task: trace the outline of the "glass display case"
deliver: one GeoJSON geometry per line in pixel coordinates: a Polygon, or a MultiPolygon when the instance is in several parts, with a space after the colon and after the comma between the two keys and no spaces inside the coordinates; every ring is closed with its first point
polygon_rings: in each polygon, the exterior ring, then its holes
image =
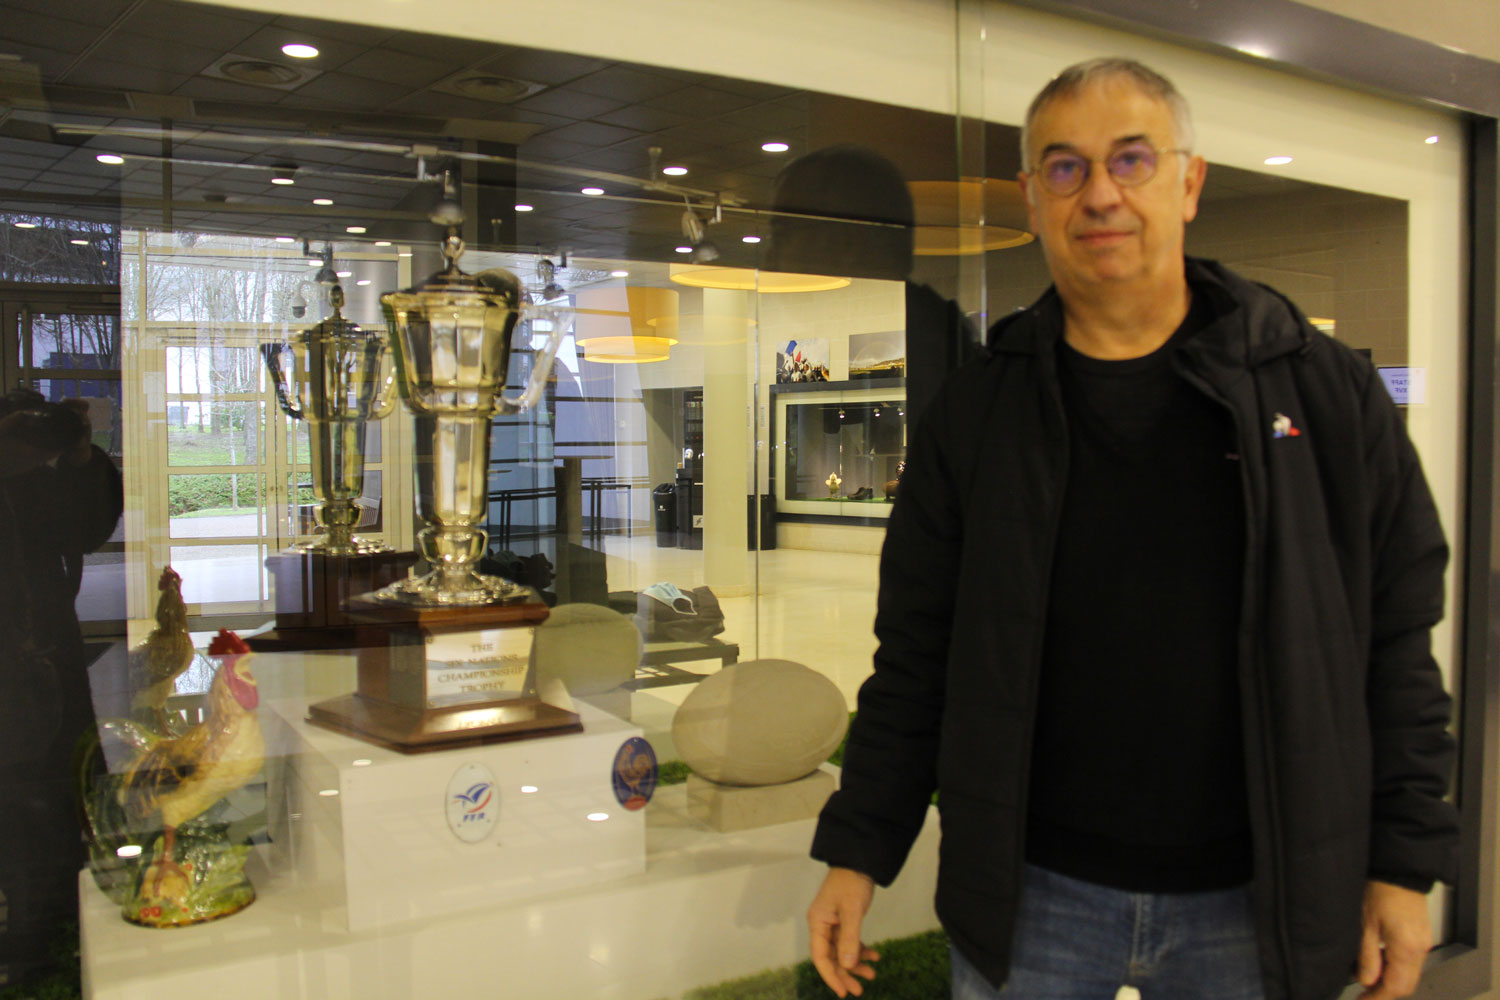
{"type": "Polygon", "coordinates": [[[885,518],[895,498],[906,452],[905,387],[901,378],[839,383],[774,386],[776,447],[775,498],[779,516],[798,515],[844,518],[885,518]]]}
{"type": "MultiPolygon", "coordinates": [[[[0,1],[0,194],[0,376],[55,401],[84,396],[96,444],[123,477],[124,517],[77,569],[79,633],[59,601],[51,633],[67,655],[42,663],[35,635],[0,634],[0,705],[33,705],[36,676],[55,670],[63,709],[8,714],[17,760],[0,800],[30,795],[1,852],[0,988],[34,971],[31,954],[81,954],[91,995],[104,999],[437,996],[495,986],[508,998],[693,996],[770,968],[791,988],[806,945],[802,916],[819,870],[806,856],[817,812],[838,774],[836,747],[871,666],[879,552],[919,410],[994,320],[1037,299],[1050,282],[1015,183],[1020,117],[1033,91],[1069,61],[1146,46],[1199,109],[1200,144],[1214,165],[1188,247],[1288,292],[1325,330],[1411,377],[1407,416],[1446,526],[1461,537],[1462,125],[1448,115],[1286,77],[1269,64],[1191,51],[1003,3],[839,4],[809,22],[803,0],[763,0],[752,18],[712,5],[583,3],[565,26],[544,6],[477,21],[455,0],[383,5],[380,26],[338,20],[353,8],[312,0],[286,16],[265,0],[207,4],[0,1]],[[449,223],[464,246],[462,269],[526,317],[511,332],[512,366],[485,389],[518,394],[555,345],[534,405],[443,433],[404,404],[365,427],[355,530],[377,550],[340,561],[324,553],[310,429],[283,412],[260,353],[331,316],[336,277],[351,321],[390,338],[382,297],[442,273],[449,223]],[[476,572],[521,583],[537,598],[509,617],[489,606],[374,610],[362,598],[423,571],[424,510],[462,478],[476,572]],[[129,776],[212,732],[236,770],[196,815],[129,776]],[[318,707],[344,698],[344,713],[457,711],[449,743],[419,746],[319,722],[318,707]],[[161,900],[216,867],[238,905],[194,926],[159,927],[161,900]],[[319,590],[341,613],[322,648],[274,646],[278,616],[319,590]],[[730,728],[795,771],[744,784],[707,763],[730,728]],[[571,715],[546,738],[467,739],[525,697],[571,715]],[[87,867],[74,808],[78,740],[95,755],[85,790],[104,827],[132,809],[130,837],[94,837],[87,867]],[[731,698],[734,677],[790,659],[804,670],[749,705],[731,698]],[[251,660],[208,647],[221,626],[249,637],[251,660]],[[1266,135],[1296,146],[1296,163],[1270,171],[1266,135]],[[281,576],[267,567],[284,552],[306,553],[307,574],[281,576]],[[795,732],[788,703],[828,709],[795,732]],[[787,178],[810,163],[815,175],[794,202],[787,178]],[[119,898],[145,884],[156,894],[128,913],[119,898]],[[736,39],[690,53],[681,37],[736,39]],[[721,728],[689,725],[705,704],[721,728]]],[[[897,885],[882,891],[864,935],[947,954],[931,937],[938,813],[933,809],[897,885]]],[[[0,578],[34,579],[0,537],[0,578]]],[[[1455,626],[1442,626],[1434,655],[1449,668],[1455,626]]]]}

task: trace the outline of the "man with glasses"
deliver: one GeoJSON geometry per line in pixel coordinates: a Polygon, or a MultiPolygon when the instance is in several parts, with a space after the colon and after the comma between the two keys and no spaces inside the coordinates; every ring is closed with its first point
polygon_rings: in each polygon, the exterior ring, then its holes
{"type": "Polygon", "coordinates": [[[1054,285],[1035,305],[996,324],[984,354],[952,375],[916,432],[882,553],[875,673],[861,690],[838,791],[822,813],[812,853],[831,868],[808,914],[814,963],[834,993],[859,995],[878,958],[859,938],[874,886],[895,878],[937,788],[943,826],[936,908],[952,943],[954,998],[1108,1000],[1125,984],[1151,999],[1332,998],[1356,975],[1370,1000],[1410,995],[1432,940],[1425,893],[1456,872],[1457,818],[1444,798],[1453,757],[1449,701],[1430,651],[1430,629],[1441,617],[1446,546],[1431,497],[1401,418],[1369,362],[1313,329],[1290,301],[1211,262],[1184,257],[1184,226],[1194,218],[1205,177],[1185,101],[1160,74],[1129,60],[1098,60],[1066,69],[1033,100],[1024,125],[1021,185],[1054,285]]]}

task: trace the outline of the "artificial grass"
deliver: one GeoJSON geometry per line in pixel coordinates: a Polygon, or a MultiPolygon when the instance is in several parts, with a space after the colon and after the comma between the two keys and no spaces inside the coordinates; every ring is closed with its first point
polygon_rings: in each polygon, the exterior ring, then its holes
{"type": "Polygon", "coordinates": [[[685,783],[692,770],[683,760],[673,759],[659,763],[658,784],[662,786],[676,785],[685,783]]]}
{"type": "MultiPolygon", "coordinates": [[[[883,957],[875,964],[876,978],[865,985],[864,996],[868,1000],[931,1000],[948,996],[950,992],[950,976],[947,937],[941,930],[880,942],[873,946],[883,957]]],[[[683,1000],[825,1000],[833,995],[808,960],[791,967],[772,970],[683,993],[683,1000]]]]}
{"type": "Polygon", "coordinates": [[[0,986],[0,1000],[81,1000],[81,973],[79,961],[79,937],[77,924],[69,924],[57,937],[50,953],[55,971],[6,986],[0,986]]]}

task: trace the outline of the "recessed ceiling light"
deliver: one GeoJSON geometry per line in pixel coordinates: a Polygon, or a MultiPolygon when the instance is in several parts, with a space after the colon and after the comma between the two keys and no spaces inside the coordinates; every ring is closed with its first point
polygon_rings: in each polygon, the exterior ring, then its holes
{"type": "Polygon", "coordinates": [[[321,789],[318,794],[323,797],[334,797],[339,795],[339,790],[334,788],[321,789]]]}
{"type": "Polygon", "coordinates": [[[610,272],[611,277],[619,278],[628,277],[630,272],[627,270],[615,270],[610,272]]]}
{"type": "Polygon", "coordinates": [[[606,820],[609,818],[609,814],[601,812],[588,813],[586,818],[590,821],[597,822],[601,822],[606,820]]]}
{"type": "Polygon", "coordinates": [[[580,190],[582,194],[590,196],[597,196],[602,195],[605,193],[604,189],[597,187],[585,187],[580,190]]]}
{"type": "Polygon", "coordinates": [[[1440,135],[1429,135],[1424,141],[1428,144],[1437,144],[1440,140],[1440,135]]]}
{"type": "Polygon", "coordinates": [[[1237,50],[1245,54],[1260,58],[1270,58],[1271,54],[1268,50],[1260,46],[1248,44],[1235,46],[1237,50]]]}
{"type": "Polygon", "coordinates": [[[537,786],[531,785],[520,786],[520,791],[525,794],[530,794],[535,793],[539,790],[537,786]]]}
{"type": "Polygon", "coordinates": [[[346,270],[341,271],[337,271],[336,275],[341,278],[346,278],[352,276],[353,272],[346,270]]]}
{"type": "Polygon", "coordinates": [[[676,253],[685,254],[692,253],[693,249],[691,246],[678,246],[674,248],[676,253]]]}
{"type": "Polygon", "coordinates": [[[357,767],[362,766],[367,766],[371,765],[372,761],[366,758],[352,760],[352,765],[357,767]]]}
{"type": "Polygon", "coordinates": [[[323,262],[321,258],[305,258],[305,264],[312,266],[321,266],[323,262]]]}
{"type": "Polygon", "coordinates": [[[381,240],[379,241],[375,241],[374,246],[379,247],[386,247],[391,245],[391,241],[385,240],[381,240]]]}
{"type": "Polygon", "coordinates": [[[671,176],[685,176],[688,172],[688,168],[681,166],[667,166],[662,169],[663,174],[671,176]]]}
{"type": "Polygon", "coordinates": [[[125,162],[123,157],[116,154],[108,153],[100,153],[96,155],[96,160],[102,164],[113,165],[120,165],[125,162]]]}
{"type": "Polygon", "coordinates": [[[276,237],[275,240],[276,242],[285,243],[293,243],[296,241],[294,237],[286,237],[276,237]]]}
{"type": "Polygon", "coordinates": [[[15,228],[26,229],[32,229],[37,228],[36,224],[28,222],[17,222],[13,224],[15,228]]]}
{"type": "Polygon", "coordinates": [[[371,284],[371,279],[360,279],[355,282],[356,286],[367,286],[371,284]]]}
{"type": "Polygon", "coordinates": [[[132,858],[140,856],[143,852],[142,846],[131,844],[126,844],[116,849],[117,856],[123,858],[132,858]]]}
{"type": "Polygon", "coordinates": [[[743,237],[742,238],[742,242],[749,244],[758,244],[762,239],[757,235],[748,235],[743,237]]]}
{"type": "Polygon", "coordinates": [[[402,251],[398,253],[398,257],[408,258],[413,256],[412,251],[402,251]]]}
{"type": "Polygon", "coordinates": [[[534,210],[534,206],[522,203],[524,204],[516,204],[514,207],[516,212],[530,212],[534,210]]]}
{"type": "Polygon", "coordinates": [[[279,186],[289,186],[294,185],[295,181],[292,177],[276,176],[271,179],[271,184],[279,186]]]}
{"type": "Polygon", "coordinates": [[[90,245],[90,241],[83,239],[72,239],[69,241],[72,245],[81,246],[86,246],[90,245]]]}
{"type": "Polygon", "coordinates": [[[788,151],[790,147],[788,143],[779,141],[770,141],[762,144],[761,149],[764,151],[774,153],[780,153],[788,151]]]}
{"type": "Polygon", "coordinates": [[[346,232],[350,234],[363,234],[367,232],[367,228],[363,226],[354,225],[346,227],[346,232]]]}
{"type": "Polygon", "coordinates": [[[310,44],[300,43],[287,43],[280,48],[285,55],[295,58],[302,59],[316,58],[319,54],[319,50],[310,44]]]}
{"type": "Polygon", "coordinates": [[[328,198],[314,198],[312,202],[314,205],[323,206],[332,206],[334,203],[332,199],[328,198]]]}
{"type": "Polygon", "coordinates": [[[1264,160],[1265,165],[1278,166],[1288,164],[1294,161],[1291,156],[1279,155],[1268,157],[1264,160]]]}

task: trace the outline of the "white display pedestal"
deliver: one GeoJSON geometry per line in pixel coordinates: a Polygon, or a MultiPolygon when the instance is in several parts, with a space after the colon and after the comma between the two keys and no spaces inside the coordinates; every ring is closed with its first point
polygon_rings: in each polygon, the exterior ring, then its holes
{"type": "MultiPolygon", "coordinates": [[[[805,910],[827,869],[806,856],[815,824],[812,819],[729,834],[711,832],[688,816],[684,786],[659,789],[647,809],[647,861],[644,873],[477,910],[350,933],[326,894],[284,871],[269,872],[258,862],[248,869],[261,897],[232,918],[178,930],[150,930],[128,925],[83,872],[80,883],[84,995],[102,1000],[159,1000],[163,997],[210,995],[215,1000],[375,1000],[480,995],[516,1000],[650,1000],[678,996],[689,989],[796,963],[807,955],[805,910]]],[[[937,811],[929,810],[928,820],[896,885],[878,892],[863,935],[869,941],[918,933],[937,926],[932,907],[937,855],[937,811]]]]}
{"type": "Polygon", "coordinates": [[[641,729],[586,704],[576,706],[586,729],[581,733],[414,754],[398,753],[306,723],[306,700],[265,704],[260,712],[268,743],[268,868],[293,875],[298,886],[315,889],[334,922],[356,931],[451,914],[640,873],[645,863],[645,814],[624,808],[611,789],[614,759],[624,741],[642,735],[641,729]],[[473,801],[476,813],[453,795],[478,783],[494,783],[473,801]],[[465,819],[485,821],[450,828],[450,812],[456,807],[465,819]],[[459,838],[472,829],[473,843],[459,838]]]}

